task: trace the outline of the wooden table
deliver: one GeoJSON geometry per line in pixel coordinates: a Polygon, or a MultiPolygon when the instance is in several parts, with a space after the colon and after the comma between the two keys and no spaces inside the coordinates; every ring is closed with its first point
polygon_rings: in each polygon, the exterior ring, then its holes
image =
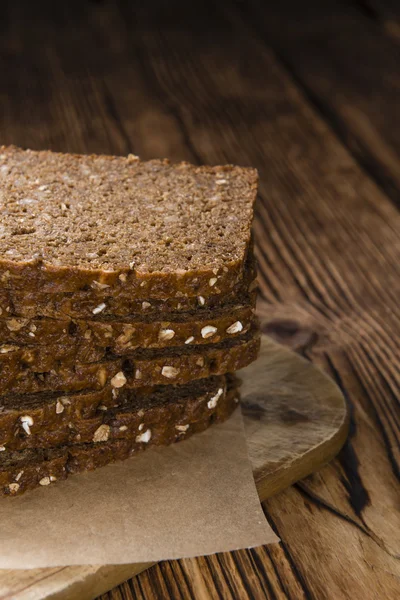
{"type": "Polygon", "coordinates": [[[352,435],[337,460],[319,472],[264,503],[265,514],[282,540],[280,545],[195,559],[161,563],[103,596],[114,600],[164,598],[283,599],[393,599],[400,596],[400,513],[399,509],[400,283],[400,7],[395,1],[335,2],[255,2],[135,2],[111,2],[11,3],[0,15],[0,140],[22,146],[80,152],[128,153],[202,163],[234,162],[258,167],[261,179],[256,224],[261,286],[260,309],[268,319],[267,333],[301,352],[330,373],[345,393],[352,408],[352,435]]]}

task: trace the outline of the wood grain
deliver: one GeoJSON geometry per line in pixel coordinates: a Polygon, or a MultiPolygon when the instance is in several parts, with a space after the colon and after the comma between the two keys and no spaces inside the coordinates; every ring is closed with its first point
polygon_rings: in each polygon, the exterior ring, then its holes
{"type": "MultiPolygon", "coordinates": [[[[292,0],[268,4],[254,0],[252,11],[247,14],[248,22],[261,38],[266,38],[292,75],[310,103],[327,120],[331,127],[371,176],[375,178],[396,203],[400,203],[400,172],[399,167],[400,139],[396,125],[400,117],[398,98],[400,48],[396,35],[398,30],[394,7],[385,2],[369,3],[342,3],[338,0],[329,0],[323,3],[308,0],[300,5],[292,0]],[[334,14],[334,28],[330,16],[334,14]]],[[[399,3],[396,16],[400,16],[399,3]]]]}
{"type": "MultiPolygon", "coordinates": [[[[238,373],[243,380],[242,393],[242,407],[249,454],[260,499],[264,500],[313,472],[333,458],[343,445],[348,433],[348,413],[345,400],[339,389],[324,373],[302,358],[263,336],[260,357],[256,363],[238,373]]],[[[133,565],[69,567],[56,569],[16,570],[0,570],[0,599],[11,598],[15,600],[40,600],[49,599],[65,600],[76,597],[82,600],[91,599],[126,579],[141,572],[151,565],[144,564],[133,565]]],[[[157,593],[165,594],[164,586],[157,593]]],[[[213,562],[210,556],[209,560],[212,568],[213,562]]],[[[168,569],[164,564],[163,570],[168,569]]],[[[180,582],[176,585],[181,588],[180,582]]]]}
{"type": "Polygon", "coordinates": [[[117,3],[109,1],[92,3],[11,3],[0,19],[0,129],[2,142],[64,150],[125,153],[132,150],[145,158],[160,156],[209,163],[229,161],[257,166],[262,182],[256,222],[262,298],[260,304],[268,334],[298,350],[333,376],[344,391],[352,408],[352,435],[338,459],[315,476],[263,504],[283,541],[279,547],[157,565],[113,592],[108,598],[209,598],[345,598],[369,600],[399,597],[399,407],[399,306],[400,225],[398,193],[399,164],[397,40],[383,25],[388,14],[393,22],[397,3],[373,1],[330,3],[188,2],[117,3]]]}

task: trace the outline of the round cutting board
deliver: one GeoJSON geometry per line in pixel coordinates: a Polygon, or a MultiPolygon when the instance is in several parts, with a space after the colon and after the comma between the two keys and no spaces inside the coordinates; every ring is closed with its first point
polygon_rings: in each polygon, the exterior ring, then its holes
{"type": "MultiPolygon", "coordinates": [[[[244,421],[249,454],[260,499],[264,500],[318,469],[336,455],[345,441],[348,430],[348,415],[345,399],[336,385],[321,371],[301,357],[263,336],[260,357],[256,362],[238,373],[243,381],[241,392],[244,421]]],[[[78,598],[82,600],[94,598],[147,568],[151,564],[106,565],[27,570],[0,570],[0,598],[12,598],[16,600],[33,600],[78,598]]]]}

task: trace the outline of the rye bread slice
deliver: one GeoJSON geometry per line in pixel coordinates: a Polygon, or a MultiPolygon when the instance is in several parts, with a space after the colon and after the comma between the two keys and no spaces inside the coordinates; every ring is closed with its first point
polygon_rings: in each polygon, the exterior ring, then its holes
{"type": "MultiPolygon", "coordinates": [[[[183,426],[201,416],[207,405],[208,411],[225,396],[228,376],[216,376],[179,386],[168,385],[134,390],[113,388],[109,387],[100,391],[85,391],[75,394],[44,393],[18,396],[12,395],[0,398],[0,451],[18,450],[55,447],[66,444],[98,442],[108,440],[136,438],[141,432],[153,427],[161,419],[173,420],[183,426]]],[[[229,376],[229,383],[232,388],[233,376],[229,376]]],[[[185,432],[188,427],[182,427],[177,430],[185,432]]]]}
{"type": "Polygon", "coordinates": [[[128,389],[146,386],[173,384],[183,384],[193,380],[206,378],[212,375],[222,375],[242,368],[255,360],[258,353],[260,342],[258,330],[251,330],[239,339],[229,340],[202,348],[195,347],[171,348],[167,351],[151,349],[137,351],[122,357],[111,355],[102,361],[91,363],[76,363],[74,355],[67,357],[64,352],[62,360],[55,353],[55,348],[50,346],[22,348],[7,354],[0,354],[0,396],[12,392],[16,394],[27,394],[45,391],[58,391],[71,392],[87,389],[100,389],[108,385],[118,388],[126,386],[128,389]]]}
{"type": "Polygon", "coordinates": [[[124,355],[138,348],[164,348],[180,346],[212,344],[244,335],[256,321],[253,306],[241,306],[231,311],[201,311],[200,315],[173,315],[158,322],[149,316],[140,319],[126,318],[125,322],[117,318],[82,320],[38,318],[34,319],[18,318],[0,318],[0,354],[8,354],[25,345],[58,347],[54,351],[61,360],[63,355],[74,356],[77,362],[94,362],[102,359],[108,351],[118,355],[124,355]]]}
{"type": "Polygon", "coordinates": [[[172,165],[167,161],[155,160],[143,163],[136,157],[88,156],[24,150],[2,146],[0,150],[0,167],[2,175],[0,183],[2,217],[0,245],[0,278],[4,287],[37,292],[76,292],[96,282],[117,289],[122,287],[134,297],[142,298],[145,287],[146,297],[166,299],[181,294],[206,296],[210,293],[228,294],[243,278],[243,271],[250,245],[253,207],[257,191],[257,172],[253,169],[234,166],[198,167],[183,163],[172,165]]]}
{"type": "Polygon", "coordinates": [[[0,289],[0,316],[12,316],[29,318],[44,317],[62,319],[67,317],[81,319],[91,319],[98,313],[103,317],[140,318],[144,316],[151,316],[158,319],[168,319],[170,314],[193,315],[204,310],[233,310],[239,305],[255,305],[256,299],[257,282],[254,278],[249,286],[250,291],[244,291],[233,292],[224,296],[222,303],[220,296],[196,297],[192,298],[186,297],[163,300],[150,298],[136,299],[129,295],[115,297],[107,294],[80,291],[72,294],[62,293],[44,294],[0,289]]]}
{"type": "Polygon", "coordinates": [[[150,316],[167,320],[170,313],[176,313],[185,317],[195,314],[204,310],[234,310],[237,305],[255,305],[257,286],[255,260],[250,260],[251,264],[246,268],[241,282],[230,293],[223,295],[210,293],[206,296],[190,296],[181,295],[166,299],[146,297],[144,290],[142,297],[136,298],[124,290],[108,287],[102,288],[97,285],[87,289],[69,293],[65,292],[53,293],[39,293],[0,287],[0,315],[33,318],[40,316],[59,319],[71,318],[86,319],[91,319],[97,314],[101,317],[130,317],[138,319],[142,317],[150,316]]]}
{"type": "Polygon", "coordinates": [[[168,445],[185,439],[208,428],[211,424],[221,422],[228,418],[235,408],[239,400],[238,389],[233,387],[215,401],[206,397],[200,402],[194,401],[192,408],[190,401],[178,408],[174,406],[174,402],[152,409],[151,428],[143,427],[137,435],[124,439],[109,440],[77,445],[65,445],[49,449],[38,448],[19,451],[4,451],[0,453],[0,494],[7,496],[14,496],[39,486],[46,486],[66,478],[71,474],[92,470],[118,460],[126,459],[153,445],[168,445]]]}

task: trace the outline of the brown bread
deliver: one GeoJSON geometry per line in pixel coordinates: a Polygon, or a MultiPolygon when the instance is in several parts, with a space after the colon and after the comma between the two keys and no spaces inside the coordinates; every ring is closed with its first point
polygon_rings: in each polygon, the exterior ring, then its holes
{"type": "Polygon", "coordinates": [[[102,289],[90,289],[69,293],[64,292],[54,293],[38,293],[7,288],[0,288],[0,316],[5,317],[15,316],[29,318],[34,318],[40,316],[59,319],[63,319],[67,317],[81,319],[92,319],[97,312],[101,318],[114,317],[133,317],[137,318],[148,317],[168,319],[170,314],[176,314],[185,317],[209,310],[233,310],[239,305],[255,305],[257,285],[256,276],[256,270],[254,264],[245,270],[244,279],[234,290],[222,297],[218,294],[210,294],[206,296],[181,296],[164,299],[160,299],[143,296],[138,298],[132,297],[132,294],[110,288],[102,289]]]}
{"type": "MultiPolygon", "coordinates": [[[[182,385],[169,385],[133,390],[113,388],[109,387],[100,391],[85,391],[75,394],[65,394],[47,393],[22,396],[12,395],[0,398],[0,452],[18,450],[55,447],[66,444],[104,441],[105,436],[108,440],[127,439],[138,436],[142,430],[153,429],[160,419],[172,420],[181,425],[194,421],[202,415],[202,411],[207,410],[225,397],[227,385],[227,376],[216,376],[182,385]]],[[[233,376],[229,376],[229,383],[232,388],[233,376]]]]}
{"type": "Polygon", "coordinates": [[[143,428],[137,436],[116,440],[74,445],[65,445],[49,449],[38,448],[33,450],[13,451],[4,451],[0,453],[0,494],[7,496],[15,496],[35,487],[49,485],[66,478],[71,474],[95,469],[115,461],[127,458],[153,445],[165,445],[181,441],[196,433],[201,432],[214,423],[222,422],[232,413],[238,402],[238,390],[234,387],[215,401],[211,402],[205,398],[202,402],[197,404],[193,412],[187,412],[190,404],[184,405],[175,411],[171,406],[162,406],[152,414],[158,413],[157,419],[152,417],[152,430],[143,428]]]}
{"type": "Polygon", "coordinates": [[[24,151],[14,147],[0,147],[2,225],[0,233],[0,281],[5,288],[37,292],[75,292],[96,285],[110,285],[113,293],[122,288],[137,298],[156,298],[165,299],[182,295],[206,297],[210,294],[229,295],[243,278],[251,240],[251,225],[257,188],[257,172],[253,169],[233,166],[215,167],[197,167],[184,163],[174,165],[158,160],[142,162],[135,157],[86,156],[46,152],[24,151]]]}
{"type": "Polygon", "coordinates": [[[25,345],[34,346],[49,346],[56,347],[54,351],[58,358],[62,360],[64,352],[66,356],[75,356],[75,361],[83,363],[101,360],[107,352],[112,352],[116,355],[123,355],[137,348],[163,348],[193,345],[206,345],[242,336],[249,330],[255,319],[253,307],[240,306],[231,310],[200,311],[186,316],[179,314],[166,315],[160,322],[149,316],[138,319],[127,318],[123,321],[115,318],[97,318],[92,316],[92,320],[35,318],[31,319],[18,317],[0,318],[0,354],[9,354],[25,345]]]}
{"type": "Polygon", "coordinates": [[[4,354],[0,354],[0,381],[1,387],[0,396],[12,392],[16,394],[27,394],[45,391],[60,391],[71,392],[86,389],[100,389],[106,386],[134,388],[145,386],[172,384],[181,384],[215,375],[221,375],[238,370],[256,359],[260,342],[257,330],[252,330],[240,338],[201,348],[195,347],[171,348],[167,351],[157,350],[140,350],[120,358],[113,356],[95,363],[76,363],[74,355],[66,357],[64,350],[62,362],[55,352],[55,348],[51,346],[23,348],[4,354]]]}

